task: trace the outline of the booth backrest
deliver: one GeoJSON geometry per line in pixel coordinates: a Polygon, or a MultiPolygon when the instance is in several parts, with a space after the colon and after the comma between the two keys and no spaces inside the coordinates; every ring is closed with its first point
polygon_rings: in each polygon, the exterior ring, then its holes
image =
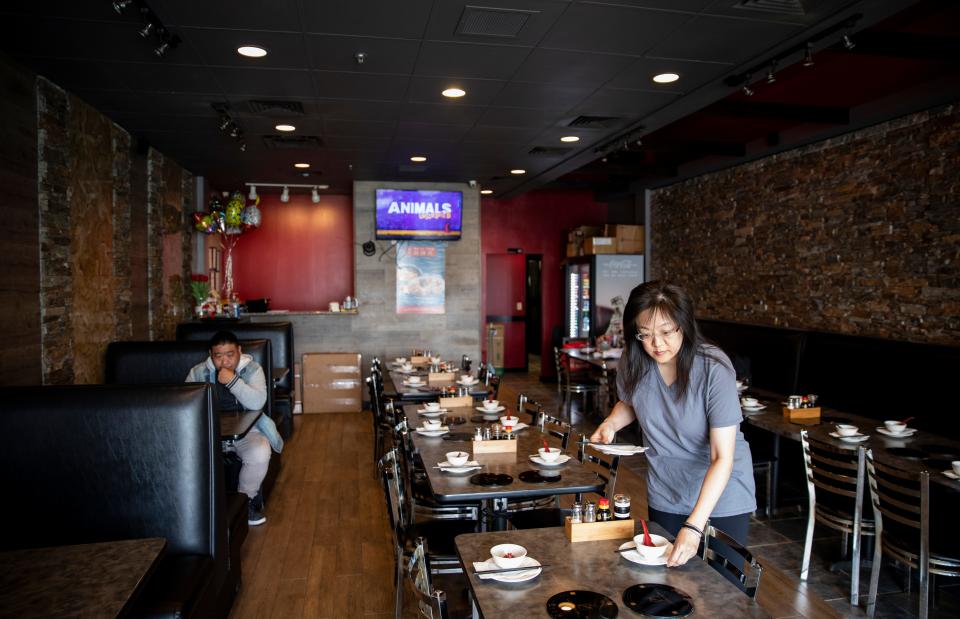
{"type": "MultiPolygon", "coordinates": [[[[189,341],[138,341],[111,342],[107,347],[105,363],[105,383],[110,384],[130,384],[134,385],[157,384],[169,384],[183,382],[193,366],[204,361],[209,355],[209,342],[189,341]]],[[[239,340],[242,352],[251,356],[263,369],[269,387],[272,370],[271,342],[265,339],[239,340]]],[[[267,413],[272,416],[272,390],[268,388],[267,413]]]]}
{"type": "Polygon", "coordinates": [[[8,507],[0,537],[0,550],[151,537],[167,538],[167,554],[225,556],[224,497],[218,421],[213,415],[210,386],[194,384],[168,386],[87,385],[8,388],[0,390],[0,426],[9,440],[0,452],[0,466],[5,471],[4,496],[8,507]]]}
{"type": "Polygon", "coordinates": [[[809,332],[802,356],[799,384],[799,393],[817,393],[826,406],[879,419],[902,419],[912,415],[916,417],[911,425],[952,437],[960,437],[960,421],[955,414],[958,408],[952,392],[954,382],[960,374],[960,348],[936,345],[830,333],[809,332]]]}
{"type": "Polygon", "coordinates": [[[803,348],[804,332],[795,330],[722,321],[700,319],[698,323],[703,334],[727,353],[738,370],[738,374],[749,374],[752,386],[784,394],[796,393],[801,352],[803,348]]]}
{"type": "Polygon", "coordinates": [[[290,370],[284,380],[278,383],[277,387],[286,391],[292,390],[293,380],[293,362],[294,356],[292,323],[285,321],[275,322],[229,322],[222,324],[207,322],[194,322],[180,323],[177,327],[177,340],[201,341],[206,342],[217,332],[223,330],[232,331],[240,340],[265,339],[270,340],[272,350],[273,368],[286,368],[290,370]]]}

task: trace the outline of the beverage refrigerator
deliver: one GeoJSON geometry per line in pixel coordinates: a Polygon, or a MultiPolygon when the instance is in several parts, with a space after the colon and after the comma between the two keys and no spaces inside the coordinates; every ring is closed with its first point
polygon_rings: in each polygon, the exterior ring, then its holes
{"type": "Polygon", "coordinates": [[[602,254],[567,259],[564,265],[565,284],[564,309],[564,341],[590,339],[606,334],[612,323],[619,320],[631,290],[644,281],[644,256],[639,254],[602,254]]]}

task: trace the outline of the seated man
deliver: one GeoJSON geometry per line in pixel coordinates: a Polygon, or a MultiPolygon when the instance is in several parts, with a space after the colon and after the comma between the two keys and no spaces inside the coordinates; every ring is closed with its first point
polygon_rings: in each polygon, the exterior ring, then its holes
{"type": "MultiPolygon", "coordinates": [[[[260,410],[265,406],[267,395],[267,385],[263,370],[249,355],[242,354],[241,348],[235,335],[228,331],[220,331],[210,339],[210,355],[206,361],[193,367],[186,378],[186,382],[207,382],[214,385],[214,404],[218,411],[260,410]]],[[[227,445],[224,449],[237,453],[242,463],[239,476],[238,489],[250,498],[248,522],[252,526],[266,522],[260,486],[267,472],[272,449],[280,454],[283,442],[272,419],[264,414],[259,417],[254,427],[240,440],[227,445]]]]}

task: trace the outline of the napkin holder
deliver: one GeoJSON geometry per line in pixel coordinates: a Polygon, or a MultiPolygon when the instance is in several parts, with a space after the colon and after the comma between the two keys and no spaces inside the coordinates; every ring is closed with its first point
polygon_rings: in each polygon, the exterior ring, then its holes
{"type": "Polygon", "coordinates": [[[428,372],[428,384],[432,384],[440,382],[445,383],[453,382],[457,375],[453,372],[428,372]]]}
{"type": "Polygon", "coordinates": [[[473,454],[516,453],[518,440],[514,439],[507,439],[473,440],[473,454]]]}
{"type": "Polygon", "coordinates": [[[572,523],[571,518],[567,516],[564,523],[565,532],[568,539],[572,542],[578,542],[617,539],[630,539],[634,538],[635,524],[633,519],[616,519],[608,521],[585,523],[572,523]]]}
{"type": "Polygon", "coordinates": [[[789,421],[819,421],[821,414],[821,407],[803,408],[793,408],[783,407],[783,416],[789,421]]]}

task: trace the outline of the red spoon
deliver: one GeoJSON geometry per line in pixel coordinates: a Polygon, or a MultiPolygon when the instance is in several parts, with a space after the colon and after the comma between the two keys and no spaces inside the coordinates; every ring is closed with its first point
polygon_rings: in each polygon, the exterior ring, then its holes
{"type": "Polygon", "coordinates": [[[548,443],[546,439],[544,437],[543,442],[544,450],[549,452],[550,449],[548,443]]]}
{"type": "Polygon", "coordinates": [[[900,421],[900,423],[904,424],[908,424],[907,423],[915,418],[914,416],[911,416],[907,418],[900,421]]]}
{"type": "Polygon", "coordinates": [[[654,545],[651,538],[649,534],[647,525],[644,519],[641,519],[641,523],[643,530],[644,534],[643,545],[653,547],[654,545]]]}

